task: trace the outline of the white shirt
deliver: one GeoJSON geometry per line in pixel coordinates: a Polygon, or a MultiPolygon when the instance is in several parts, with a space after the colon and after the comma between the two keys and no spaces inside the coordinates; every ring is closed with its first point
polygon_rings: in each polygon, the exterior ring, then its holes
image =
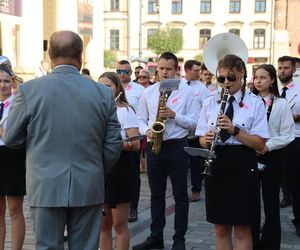
{"type": "MultiPolygon", "coordinates": [[[[175,119],[167,119],[165,122],[166,128],[163,136],[163,140],[184,138],[188,135],[190,130],[195,130],[197,123],[197,102],[194,96],[192,89],[186,84],[180,83],[178,89],[172,92],[167,101],[166,106],[172,110],[176,113],[175,119]]],[[[150,129],[156,120],[158,109],[158,105],[160,93],[159,90],[160,84],[159,82],[152,85],[145,89],[140,100],[140,105],[137,113],[139,125],[139,130],[141,134],[145,135],[148,129],[150,129]]]]}
{"type": "Polygon", "coordinates": [[[121,133],[123,141],[125,139],[127,138],[125,129],[132,128],[138,128],[138,122],[137,117],[135,113],[131,107],[117,107],[117,113],[118,119],[120,123],[121,127],[121,133]]]}
{"type": "MultiPolygon", "coordinates": [[[[283,98],[276,98],[275,96],[273,103],[268,123],[269,134],[269,138],[266,144],[269,150],[270,151],[282,148],[284,147],[294,140],[295,130],[295,124],[293,118],[292,113],[287,100],[283,98]]],[[[264,96],[266,112],[270,106],[271,100],[271,96],[269,95],[265,97],[264,96]]]]}
{"type": "Polygon", "coordinates": [[[216,83],[211,83],[207,85],[206,83],[206,87],[208,90],[210,95],[218,94],[221,93],[222,89],[222,87],[221,87],[216,83]]]}
{"type": "MultiPolygon", "coordinates": [[[[239,91],[234,94],[235,100],[233,103],[234,110],[234,114],[232,122],[234,126],[238,126],[242,130],[246,132],[251,135],[256,135],[267,140],[268,136],[268,129],[267,118],[264,105],[261,99],[257,96],[246,90],[243,101],[244,105],[243,107],[238,106],[241,99],[242,93],[243,92],[239,91]]],[[[195,134],[199,136],[203,136],[211,129],[216,127],[216,123],[221,104],[217,102],[221,98],[219,94],[209,96],[205,101],[201,111],[200,116],[195,134]]],[[[239,144],[243,144],[234,136],[230,136],[230,138],[224,143],[218,138],[217,144],[239,144]]],[[[228,106],[228,101],[225,108],[225,114],[228,106]]],[[[229,95],[227,101],[230,97],[229,95]]]]}
{"type": "Polygon", "coordinates": [[[48,72],[41,67],[39,67],[36,72],[34,78],[38,78],[44,76],[48,74],[48,72]]]}
{"type": "MultiPolygon", "coordinates": [[[[4,120],[3,124],[1,123],[1,125],[5,130],[6,124],[6,122],[7,120],[4,121],[6,118],[14,97],[14,95],[11,95],[9,98],[3,101],[4,105],[4,109],[1,121],[2,123],[2,120],[3,122],[4,120]]],[[[4,144],[4,143],[0,137],[0,146],[3,146],[4,144]]],[[[1,104],[3,102],[1,101],[0,101],[1,104]]]]}
{"type": "Polygon", "coordinates": [[[191,87],[194,93],[195,97],[197,101],[198,107],[197,115],[199,116],[201,109],[202,106],[205,99],[209,94],[209,92],[205,85],[201,81],[197,80],[188,81],[190,82],[190,85],[187,84],[188,80],[186,78],[182,78],[181,81],[182,83],[186,84],[191,87]]]}
{"type": "MultiPolygon", "coordinates": [[[[294,115],[300,115],[300,85],[294,82],[292,82],[287,85],[288,89],[286,91],[286,98],[291,108],[293,116],[294,115]]],[[[300,123],[296,121],[295,126],[295,137],[300,137],[300,123]]],[[[282,84],[278,83],[278,85],[279,93],[281,94],[284,86],[282,84]]]]}
{"type": "Polygon", "coordinates": [[[136,83],[132,81],[131,80],[127,86],[126,85],[125,92],[126,96],[129,103],[135,110],[136,112],[137,110],[139,105],[139,101],[142,94],[144,90],[144,87],[139,84],[136,83]]]}

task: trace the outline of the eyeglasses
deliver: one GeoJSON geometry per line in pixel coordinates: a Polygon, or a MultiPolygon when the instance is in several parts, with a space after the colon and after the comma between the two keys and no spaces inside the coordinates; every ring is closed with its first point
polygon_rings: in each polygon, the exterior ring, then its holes
{"type": "Polygon", "coordinates": [[[116,71],[118,75],[125,75],[129,73],[129,70],[123,69],[117,69],[116,71]]]}
{"type": "Polygon", "coordinates": [[[139,74],[139,71],[137,71],[133,73],[138,74],[139,74]]]}
{"type": "Polygon", "coordinates": [[[231,82],[237,81],[236,80],[236,76],[234,75],[228,75],[227,77],[223,76],[219,76],[217,77],[217,81],[220,83],[224,83],[225,82],[225,78],[226,79],[231,82]]]}
{"type": "Polygon", "coordinates": [[[145,76],[138,76],[138,79],[147,79],[149,77],[145,76]]]}

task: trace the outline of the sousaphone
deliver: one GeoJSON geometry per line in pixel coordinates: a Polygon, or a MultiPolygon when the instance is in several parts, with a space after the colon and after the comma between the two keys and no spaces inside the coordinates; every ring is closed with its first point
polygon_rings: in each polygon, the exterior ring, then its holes
{"type": "Polygon", "coordinates": [[[208,41],[205,45],[203,55],[204,59],[204,63],[207,68],[212,74],[216,74],[217,67],[219,60],[223,58],[224,56],[229,54],[233,54],[241,58],[246,65],[248,58],[248,50],[246,45],[244,41],[238,36],[232,33],[226,32],[228,33],[221,33],[214,36],[210,39],[208,41]]]}

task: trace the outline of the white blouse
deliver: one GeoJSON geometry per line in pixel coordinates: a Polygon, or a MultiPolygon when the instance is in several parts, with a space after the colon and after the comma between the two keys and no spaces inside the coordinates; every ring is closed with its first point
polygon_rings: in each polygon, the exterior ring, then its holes
{"type": "MultiPolygon", "coordinates": [[[[289,104],[287,100],[283,98],[276,98],[275,96],[273,103],[268,123],[269,134],[269,138],[266,144],[269,150],[270,151],[282,148],[284,147],[294,140],[295,136],[295,125],[292,114],[289,104]]],[[[269,95],[263,98],[265,102],[266,110],[267,111],[271,102],[271,96],[269,95]]]]}
{"type": "Polygon", "coordinates": [[[138,128],[138,124],[137,117],[135,113],[131,107],[117,107],[117,113],[118,119],[121,125],[121,133],[123,141],[127,137],[126,134],[125,129],[132,128],[138,128]]]}
{"type": "MultiPolygon", "coordinates": [[[[4,105],[4,109],[1,121],[0,122],[1,122],[1,126],[5,129],[6,125],[6,119],[11,105],[14,97],[14,95],[11,95],[9,98],[4,101],[3,100],[4,105]]],[[[4,143],[0,137],[0,146],[3,146],[4,144],[4,143]]],[[[1,100],[0,103],[2,103],[1,100]]]]}

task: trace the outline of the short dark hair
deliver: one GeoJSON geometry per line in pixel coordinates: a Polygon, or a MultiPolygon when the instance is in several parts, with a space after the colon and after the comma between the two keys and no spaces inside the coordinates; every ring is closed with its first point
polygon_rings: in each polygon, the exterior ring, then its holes
{"type": "Polygon", "coordinates": [[[90,75],[90,73],[89,69],[85,68],[84,67],[81,71],[82,74],[90,75]]]}
{"type": "MultiPolygon", "coordinates": [[[[201,70],[202,73],[204,70],[208,70],[209,71],[205,65],[204,62],[201,66],[200,70],[201,70]]],[[[211,73],[211,72],[210,71],[210,73],[211,73]]]]}
{"type": "Polygon", "coordinates": [[[293,67],[295,67],[296,63],[295,58],[290,56],[283,56],[278,58],[278,62],[285,62],[290,61],[293,67]]]}
{"type": "Polygon", "coordinates": [[[186,71],[187,69],[191,70],[194,65],[201,66],[201,63],[199,61],[193,60],[187,60],[184,65],[184,70],[186,71]]]}
{"type": "Polygon", "coordinates": [[[83,50],[83,42],[79,35],[76,33],[72,31],[65,30],[63,31],[58,31],[53,33],[50,38],[49,55],[51,59],[54,59],[60,57],[65,57],[74,59],[75,58],[79,58],[83,50]]]}
{"type": "Polygon", "coordinates": [[[121,60],[117,63],[123,65],[127,64],[130,65],[129,61],[125,60],[121,60]]]}
{"type": "Polygon", "coordinates": [[[143,69],[143,67],[139,65],[140,66],[136,66],[135,69],[143,69]]]}
{"type": "Polygon", "coordinates": [[[295,63],[299,63],[300,65],[300,58],[296,57],[294,57],[295,63]]]}
{"type": "Polygon", "coordinates": [[[172,60],[174,61],[176,70],[177,70],[178,66],[178,58],[173,53],[169,52],[165,52],[161,54],[158,60],[159,62],[161,59],[172,60]]]}

